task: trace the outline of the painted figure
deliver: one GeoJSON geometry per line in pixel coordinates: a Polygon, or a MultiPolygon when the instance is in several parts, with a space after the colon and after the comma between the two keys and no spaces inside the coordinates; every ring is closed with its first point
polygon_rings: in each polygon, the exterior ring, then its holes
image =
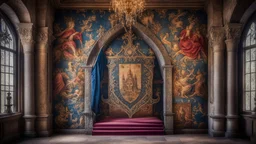
{"type": "Polygon", "coordinates": [[[177,14],[171,13],[170,15],[169,13],[169,18],[168,18],[170,22],[171,20],[172,25],[177,28],[183,28],[183,22],[179,19],[180,17],[185,15],[186,13],[187,12],[183,12],[180,10],[179,9],[177,14]]]}
{"type": "Polygon", "coordinates": [[[116,14],[110,14],[109,18],[107,19],[110,21],[111,27],[112,29],[118,22],[118,18],[114,15],[116,14]]]}
{"type": "Polygon", "coordinates": [[[94,44],[96,42],[93,38],[93,34],[91,32],[90,34],[86,34],[87,37],[89,37],[89,40],[86,40],[85,44],[83,49],[86,54],[94,44]]]}
{"type": "Polygon", "coordinates": [[[97,37],[99,38],[105,33],[105,29],[101,24],[100,27],[97,31],[97,35],[98,33],[97,37]]]}
{"type": "Polygon", "coordinates": [[[141,19],[142,24],[146,26],[147,27],[148,27],[154,23],[154,13],[150,11],[145,11],[147,12],[143,13],[143,15],[141,19]]]}
{"type": "Polygon", "coordinates": [[[188,82],[188,80],[192,80],[193,79],[192,75],[193,77],[193,71],[194,73],[193,69],[190,73],[191,74],[186,74],[186,72],[182,71],[182,73],[178,75],[175,79],[174,84],[175,88],[174,92],[175,96],[178,96],[184,98],[188,98],[188,95],[191,90],[193,85],[188,82]]]}
{"type": "Polygon", "coordinates": [[[196,82],[194,84],[195,88],[194,88],[195,90],[193,94],[190,96],[204,96],[206,92],[207,86],[206,88],[205,82],[205,78],[203,74],[204,73],[202,73],[199,71],[197,71],[197,75],[195,76],[196,82]]]}
{"type": "Polygon", "coordinates": [[[91,26],[92,28],[92,22],[95,21],[96,21],[96,16],[94,15],[89,17],[87,18],[89,19],[83,20],[83,26],[82,24],[81,29],[82,33],[83,31],[90,32],[92,31],[91,26]]]}
{"type": "Polygon", "coordinates": [[[201,58],[206,59],[206,56],[204,48],[204,40],[198,28],[194,31],[193,30],[194,26],[196,22],[196,19],[191,18],[190,23],[190,25],[185,28],[187,29],[182,30],[180,34],[180,41],[179,46],[182,51],[182,54],[189,58],[194,60],[195,59],[199,59],[201,58]]]}
{"type": "Polygon", "coordinates": [[[59,127],[66,128],[67,126],[69,114],[70,113],[67,107],[64,107],[62,103],[58,103],[57,105],[56,103],[55,110],[58,111],[59,114],[55,117],[55,122],[58,126],[59,127]]]}
{"type": "Polygon", "coordinates": [[[185,117],[186,113],[184,109],[181,107],[180,106],[178,113],[179,118],[180,122],[185,122],[185,117]]]}
{"type": "Polygon", "coordinates": [[[54,79],[54,91],[53,89],[54,94],[52,95],[56,96],[57,95],[65,89],[67,81],[69,78],[69,76],[64,72],[60,69],[57,69],[56,71],[56,75],[54,79]]]}
{"type": "Polygon", "coordinates": [[[73,19],[71,18],[65,18],[66,23],[67,27],[66,29],[61,32],[57,34],[56,35],[56,36],[58,39],[59,44],[58,47],[59,48],[62,50],[63,50],[63,56],[67,59],[73,60],[76,56],[76,44],[74,40],[78,40],[82,45],[82,40],[81,33],[76,31],[74,28],[75,27],[75,23],[73,19]]]}

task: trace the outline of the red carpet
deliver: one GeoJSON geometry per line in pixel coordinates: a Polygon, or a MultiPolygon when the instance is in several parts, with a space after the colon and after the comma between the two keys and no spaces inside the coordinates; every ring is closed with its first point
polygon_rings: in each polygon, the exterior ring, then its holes
{"type": "Polygon", "coordinates": [[[144,118],[108,118],[94,124],[92,135],[164,135],[164,128],[163,123],[160,119],[153,117],[146,117],[144,118]]]}

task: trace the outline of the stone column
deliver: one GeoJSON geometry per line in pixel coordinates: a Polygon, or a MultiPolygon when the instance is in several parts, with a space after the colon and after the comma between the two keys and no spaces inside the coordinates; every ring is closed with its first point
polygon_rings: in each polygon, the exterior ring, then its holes
{"type": "Polygon", "coordinates": [[[36,122],[36,130],[38,135],[41,136],[48,136],[50,135],[49,131],[48,114],[48,106],[49,99],[48,101],[48,96],[47,73],[48,75],[47,68],[47,59],[48,39],[48,27],[39,27],[37,31],[36,53],[35,63],[36,71],[36,82],[35,80],[36,86],[36,113],[37,117],[36,122]]]}
{"type": "Polygon", "coordinates": [[[172,134],[174,133],[173,126],[173,117],[174,115],[172,105],[173,101],[172,103],[172,65],[167,65],[163,67],[163,91],[164,89],[163,98],[163,109],[164,121],[165,133],[168,134],[172,134]]]}
{"type": "Polygon", "coordinates": [[[241,33],[241,24],[227,24],[226,26],[225,24],[226,38],[226,42],[225,40],[227,51],[227,112],[226,119],[227,117],[226,130],[226,137],[238,137],[239,130],[239,126],[238,119],[239,118],[238,113],[238,97],[237,92],[238,94],[237,87],[238,89],[237,82],[237,70],[238,72],[237,65],[237,52],[239,40],[241,33]]]}
{"type": "Polygon", "coordinates": [[[216,137],[219,136],[224,136],[225,134],[225,112],[224,108],[225,108],[224,86],[225,78],[224,55],[224,51],[225,47],[224,42],[224,32],[225,32],[223,27],[215,26],[210,28],[210,40],[212,44],[213,52],[213,60],[214,58],[213,65],[213,77],[214,75],[213,84],[213,90],[214,88],[213,99],[214,111],[210,117],[212,118],[212,136],[216,137]]]}
{"type": "Polygon", "coordinates": [[[35,110],[34,91],[34,50],[33,31],[33,24],[31,23],[20,23],[18,28],[19,34],[21,40],[22,46],[24,53],[24,112],[25,126],[25,130],[24,135],[27,136],[33,137],[36,135],[35,130],[35,117],[36,119],[35,110]]]}
{"type": "Polygon", "coordinates": [[[83,111],[85,122],[85,134],[89,134],[88,135],[92,134],[93,125],[94,119],[94,114],[91,109],[91,76],[92,66],[86,66],[84,67],[85,69],[85,79],[84,84],[85,82],[84,89],[84,113],[83,111]]]}

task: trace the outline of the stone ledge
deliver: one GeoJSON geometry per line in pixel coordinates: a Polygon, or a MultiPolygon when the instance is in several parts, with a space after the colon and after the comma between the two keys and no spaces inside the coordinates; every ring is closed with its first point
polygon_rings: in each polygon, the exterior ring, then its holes
{"type": "Polygon", "coordinates": [[[223,115],[210,115],[210,118],[221,119],[223,119],[227,116],[223,115]]]}
{"type": "Polygon", "coordinates": [[[227,115],[226,118],[229,119],[237,119],[241,116],[237,115],[227,115]]]}
{"type": "Polygon", "coordinates": [[[211,136],[214,137],[224,137],[225,135],[225,131],[220,131],[212,130],[211,132],[211,136]]]}
{"type": "Polygon", "coordinates": [[[175,114],[176,113],[171,113],[167,112],[162,115],[167,116],[174,116],[175,114]]]}
{"type": "Polygon", "coordinates": [[[208,129],[175,129],[174,132],[176,134],[208,134],[208,129]]]}
{"type": "Polygon", "coordinates": [[[226,131],[225,136],[227,138],[240,138],[241,137],[240,134],[235,131],[226,131]]]}
{"type": "Polygon", "coordinates": [[[14,113],[10,114],[6,114],[0,115],[0,122],[3,122],[11,120],[15,120],[21,118],[22,114],[23,113],[14,113]]]}
{"type": "Polygon", "coordinates": [[[85,134],[86,130],[85,132],[85,129],[54,129],[55,134],[56,133],[63,134],[85,134]]]}

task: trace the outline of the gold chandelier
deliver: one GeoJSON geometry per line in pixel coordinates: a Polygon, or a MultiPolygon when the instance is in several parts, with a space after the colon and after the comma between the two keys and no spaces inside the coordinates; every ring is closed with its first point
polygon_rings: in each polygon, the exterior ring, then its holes
{"type": "Polygon", "coordinates": [[[137,19],[137,17],[140,17],[145,8],[145,0],[111,0],[111,5],[112,9],[115,13],[116,16],[119,21],[120,22],[124,25],[125,29],[127,26],[131,31],[131,26],[136,23],[137,19]]]}

